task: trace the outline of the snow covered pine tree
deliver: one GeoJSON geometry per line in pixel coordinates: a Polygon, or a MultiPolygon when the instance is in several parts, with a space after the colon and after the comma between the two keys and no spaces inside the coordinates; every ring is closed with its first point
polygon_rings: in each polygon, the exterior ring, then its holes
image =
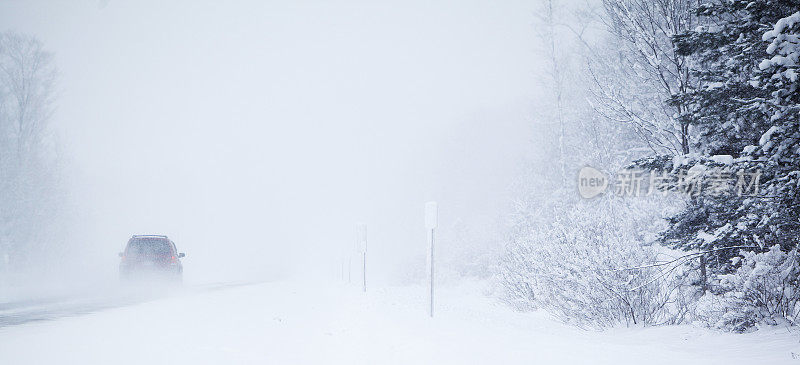
{"type": "Polygon", "coordinates": [[[638,162],[641,166],[684,173],[690,169],[720,172],[726,176],[740,179],[737,183],[752,184],[757,176],[758,191],[753,194],[694,194],[685,210],[672,218],[670,227],[661,236],[662,243],[679,249],[704,251],[703,260],[708,263],[708,280],[698,284],[710,290],[701,302],[721,304],[712,310],[702,304],[698,310],[700,317],[708,317],[710,324],[741,331],[760,321],[795,320],[798,315],[794,305],[800,295],[797,285],[797,250],[800,225],[800,197],[798,186],[800,171],[798,64],[800,24],[800,0],[758,0],[754,1],[720,1],[700,6],[697,14],[710,20],[706,26],[678,35],[676,42],[679,53],[691,56],[694,73],[702,87],[674,97],[674,101],[691,106],[681,117],[694,128],[696,154],[674,158],[654,157],[638,162]],[[782,272],[780,285],[754,288],[745,284],[748,280],[739,280],[740,285],[732,285],[726,274],[744,275],[743,270],[750,272],[758,262],[764,272],[782,272]],[[776,246],[786,255],[771,254],[776,260],[760,259],[776,246]],[[784,303],[781,310],[767,310],[776,300],[784,303]],[[742,171],[757,172],[747,180],[742,171]]]}

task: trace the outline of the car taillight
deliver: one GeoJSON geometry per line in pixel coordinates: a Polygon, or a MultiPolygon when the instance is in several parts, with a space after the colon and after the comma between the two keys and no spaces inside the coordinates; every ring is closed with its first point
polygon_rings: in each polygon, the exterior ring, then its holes
{"type": "Polygon", "coordinates": [[[174,255],[172,256],[171,257],[170,262],[173,263],[177,263],[177,259],[174,255]]]}

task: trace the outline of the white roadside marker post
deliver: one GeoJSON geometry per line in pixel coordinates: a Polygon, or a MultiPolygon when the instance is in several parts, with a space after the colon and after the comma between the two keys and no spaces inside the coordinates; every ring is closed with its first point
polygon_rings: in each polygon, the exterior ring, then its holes
{"type": "Polygon", "coordinates": [[[365,293],[366,291],[366,262],[367,240],[367,227],[365,223],[357,223],[357,245],[358,251],[361,255],[362,261],[362,288],[365,293]]]}
{"type": "Polygon", "coordinates": [[[434,277],[435,230],[438,225],[438,206],[436,202],[432,201],[425,204],[425,227],[427,231],[428,237],[429,252],[428,255],[429,274],[430,312],[429,312],[431,319],[434,315],[434,277]]]}

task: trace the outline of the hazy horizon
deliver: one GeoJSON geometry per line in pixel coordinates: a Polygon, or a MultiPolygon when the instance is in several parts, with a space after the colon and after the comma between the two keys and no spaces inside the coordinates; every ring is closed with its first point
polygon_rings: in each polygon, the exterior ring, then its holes
{"type": "Polygon", "coordinates": [[[312,1],[211,3],[191,2],[5,2],[0,5],[0,21],[4,28],[36,35],[53,54],[60,73],[59,96],[53,122],[56,138],[68,162],[79,222],[71,234],[88,245],[97,265],[111,271],[116,267],[115,256],[130,235],[146,233],[168,234],[187,255],[187,278],[199,274],[244,276],[262,272],[302,273],[351,246],[356,221],[368,223],[372,263],[382,268],[373,275],[393,278],[410,263],[424,267],[425,234],[422,225],[423,203],[435,199],[441,204],[443,244],[448,242],[447,227],[459,220],[468,222],[475,231],[491,229],[506,201],[505,196],[532,133],[529,114],[537,89],[530,3],[520,2],[355,2],[333,3],[312,1]]]}

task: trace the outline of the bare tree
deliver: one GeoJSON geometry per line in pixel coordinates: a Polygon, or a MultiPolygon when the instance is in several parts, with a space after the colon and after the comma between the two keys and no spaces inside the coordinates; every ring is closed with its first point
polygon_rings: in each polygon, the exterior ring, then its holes
{"type": "Polygon", "coordinates": [[[566,131],[564,109],[564,101],[565,81],[563,73],[564,64],[563,66],[559,48],[556,44],[558,41],[557,29],[558,21],[556,13],[557,10],[553,0],[544,0],[539,18],[541,25],[540,37],[544,47],[547,65],[546,76],[546,83],[553,97],[553,104],[556,122],[558,126],[558,146],[559,166],[561,177],[561,184],[566,185],[566,161],[565,145],[566,131]]]}
{"type": "Polygon", "coordinates": [[[42,43],[34,37],[12,32],[0,33],[0,265],[5,266],[17,264],[22,265],[23,258],[41,253],[50,241],[45,236],[55,218],[61,193],[57,186],[57,167],[50,153],[51,149],[47,142],[49,120],[54,108],[54,87],[57,74],[52,54],[44,50],[42,43]]]}
{"type": "Polygon", "coordinates": [[[611,120],[633,124],[640,137],[656,152],[668,151],[677,154],[685,154],[690,152],[690,126],[677,118],[687,111],[687,106],[673,98],[690,90],[694,86],[687,58],[675,52],[674,36],[695,27],[698,22],[695,12],[696,0],[603,0],[605,12],[601,18],[616,40],[610,43],[613,52],[596,52],[590,65],[590,72],[597,87],[594,91],[594,101],[598,111],[611,120]]]}
{"type": "Polygon", "coordinates": [[[54,84],[57,74],[52,54],[44,50],[41,42],[31,36],[10,32],[0,33],[0,87],[2,87],[4,118],[2,122],[3,132],[8,133],[9,141],[13,143],[16,150],[18,162],[23,163],[30,153],[38,148],[46,134],[47,125],[53,110],[54,96],[54,84]]]}

